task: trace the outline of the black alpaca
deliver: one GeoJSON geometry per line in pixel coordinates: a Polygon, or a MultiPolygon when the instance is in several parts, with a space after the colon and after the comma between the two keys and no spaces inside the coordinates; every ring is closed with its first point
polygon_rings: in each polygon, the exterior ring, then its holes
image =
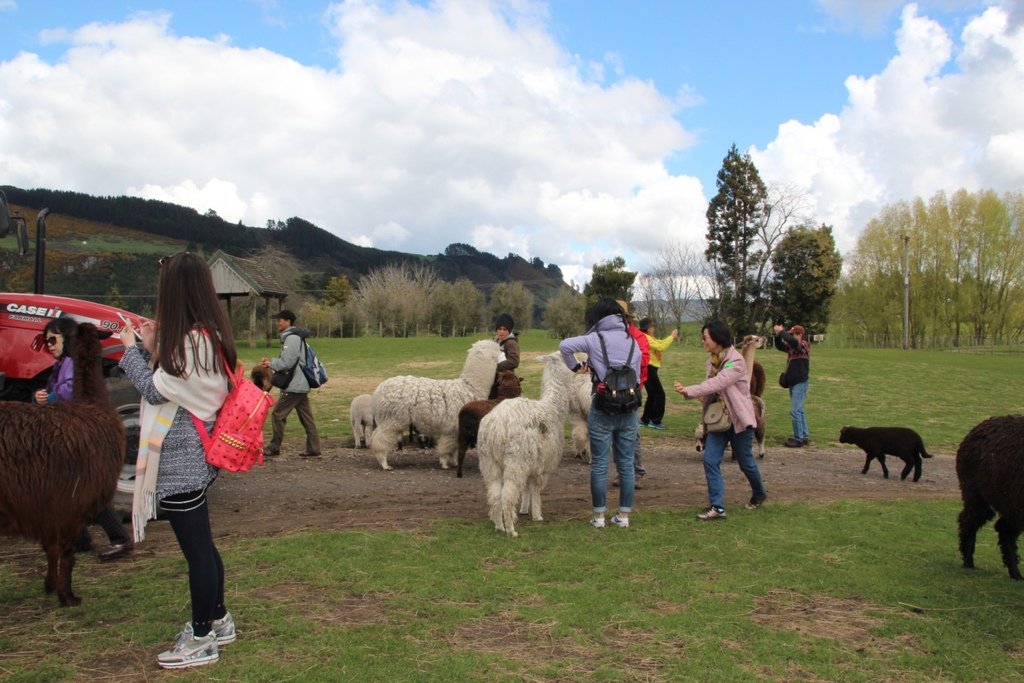
{"type": "Polygon", "coordinates": [[[885,461],[885,454],[901,458],[906,464],[901,473],[901,480],[905,480],[913,468],[914,473],[913,481],[917,482],[920,478],[922,470],[922,458],[933,457],[926,452],[921,436],[912,429],[900,427],[879,427],[861,428],[846,426],[841,429],[839,442],[856,445],[866,452],[866,458],[862,473],[867,474],[872,459],[877,459],[882,469],[884,478],[888,478],[889,474],[885,461]]]}
{"type": "Polygon", "coordinates": [[[956,470],[960,485],[963,508],[958,517],[959,545],[964,568],[974,568],[974,554],[977,531],[998,513],[1000,517],[994,525],[1003,562],[1013,580],[1023,580],[1019,567],[1018,538],[1024,528],[1024,415],[1009,415],[990,418],[975,426],[962,441],[956,454],[956,470]]]}

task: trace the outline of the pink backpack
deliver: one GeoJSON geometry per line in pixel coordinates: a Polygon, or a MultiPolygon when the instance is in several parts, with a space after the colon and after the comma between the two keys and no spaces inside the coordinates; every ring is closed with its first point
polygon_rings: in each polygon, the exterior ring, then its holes
{"type": "MultiPolygon", "coordinates": [[[[192,418],[204,447],[207,462],[212,466],[234,472],[248,470],[255,464],[263,465],[263,428],[268,412],[274,404],[273,397],[244,376],[244,367],[239,363],[234,374],[229,380],[230,391],[218,413],[212,432],[208,434],[202,421],[192,413],[192,418]]],[[[222,364],[226,367],[222,354],[222,364]]]]}

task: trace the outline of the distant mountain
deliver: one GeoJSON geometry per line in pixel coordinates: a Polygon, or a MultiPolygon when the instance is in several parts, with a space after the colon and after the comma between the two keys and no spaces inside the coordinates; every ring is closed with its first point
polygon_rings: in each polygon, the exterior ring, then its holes
{"type": "MultiPolygon", "coordinates": [[[[434,267],[442,279],[450,282],[465,277],[487,294],[497,283],[518,281],[533,293],[538,304],[542,304],[558,291],[568,287],[557,264],[546,265],[538,259],[528,261],[514,254],[499,258],[464,244],[452,244],[441,254],[426,256],[364,247],[348,242],[301,218],[296,217],[261,228],[229,223],[212,212],[201,214],[193,209],[166,202],[129,197],[97,197],[75,192],[39,189],[26,190],[1,185],[12,208],[23,207],[34,213],[45,207],[50,209],[48,225],[68,219],[99,224],[90,229],[80,225],[79,230],[96,234],[117,233],[130,242],[131,233],[143,233],[142,242],[158,241],[181,248],[199,248],[211,254],[218,249],[237,256],[246,256],[268,245],[276,246],[289,253],[308,268],[307,281],[321,284],[332,276],[345,275],[354,283],[372,269],[387,265],[427,263],[434,267]]],[[[125,254],[124,263],[110,266],[106,288],[113,282],[121,292],[135,290],[135,284],[120,281],[119,274],[139,252],[153,251],[142,245],[110,244],[98,240],[110,255],[125,254]]],[[[59,246],[62,229],[54,233],[56,253],[51,257],[67,261],[58,253],[83,250],[71,245],[82,236],[72,230],[73,237],[59,246]]],[[[14,289],[14,284],[4,283],[4,276],[0,274],[0,288],[14,289]]],[[[5,265],[11,265],[4,251],[0,250],[5,265]]]]}

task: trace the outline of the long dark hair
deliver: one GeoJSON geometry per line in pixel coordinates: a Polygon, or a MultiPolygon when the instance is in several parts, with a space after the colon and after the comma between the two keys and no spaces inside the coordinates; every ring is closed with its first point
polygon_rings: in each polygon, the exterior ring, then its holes
{"type": "Polygon", "coordinates": [[[585,321],[588,329],[593,329],[600,320],[611,315],[618,315],[622,321],[628,337],[629,323],[625,313],[616,300],[607,297],[603,297],[593,304],[586,314],[585,321]]]}
{"type": "Polygon", "coordinates": [[[702,329],[702,333],[706,330],[709,336],[713,341],[724,349],[733,346],[732,335],[729,327],[723,320],[713,320],[706,323],[702,329]]]}
{"type": "Polygon", "coordinates": [[[44,339],[47,334],[53,333],[60,334],[63,338],[63,344],[61,358],[69,356],[77,335],[78,324],[73,318],[63,315],[49,321],[43,328],[44,339]]]}
{"type": "Polygon", "coordinates": [[[182,252],[160,260],[160,267],[156,317],[159,366],[168,374],[180,377],[185,369],[186,350],[184,345],[188,339],[197,364],[204,370],[212,371],[218,366],[223,374],[232,374],[238,358],[229,321],[217,297],[211,272],[204,259],[189,252],[182,252]],[[214,349],[213,365],[208,368],[198,352],[197,341],[188,334],[198,328],[205,330],[214,349]],[[222,353],[228,367],[223,367],[220,358],[222,353]]]}

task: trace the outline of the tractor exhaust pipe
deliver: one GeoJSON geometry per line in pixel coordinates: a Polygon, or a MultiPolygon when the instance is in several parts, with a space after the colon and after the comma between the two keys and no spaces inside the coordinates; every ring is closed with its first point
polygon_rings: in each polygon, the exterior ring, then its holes
{"type": "Polygon", "coordinates": [[[36,224],[36,246],[34,280],[34,294],[44,294],[45,287],[44,282],[46,228],[45,218],[49,212],[49,208],[43,208],[38,214],[36,224]]]}

